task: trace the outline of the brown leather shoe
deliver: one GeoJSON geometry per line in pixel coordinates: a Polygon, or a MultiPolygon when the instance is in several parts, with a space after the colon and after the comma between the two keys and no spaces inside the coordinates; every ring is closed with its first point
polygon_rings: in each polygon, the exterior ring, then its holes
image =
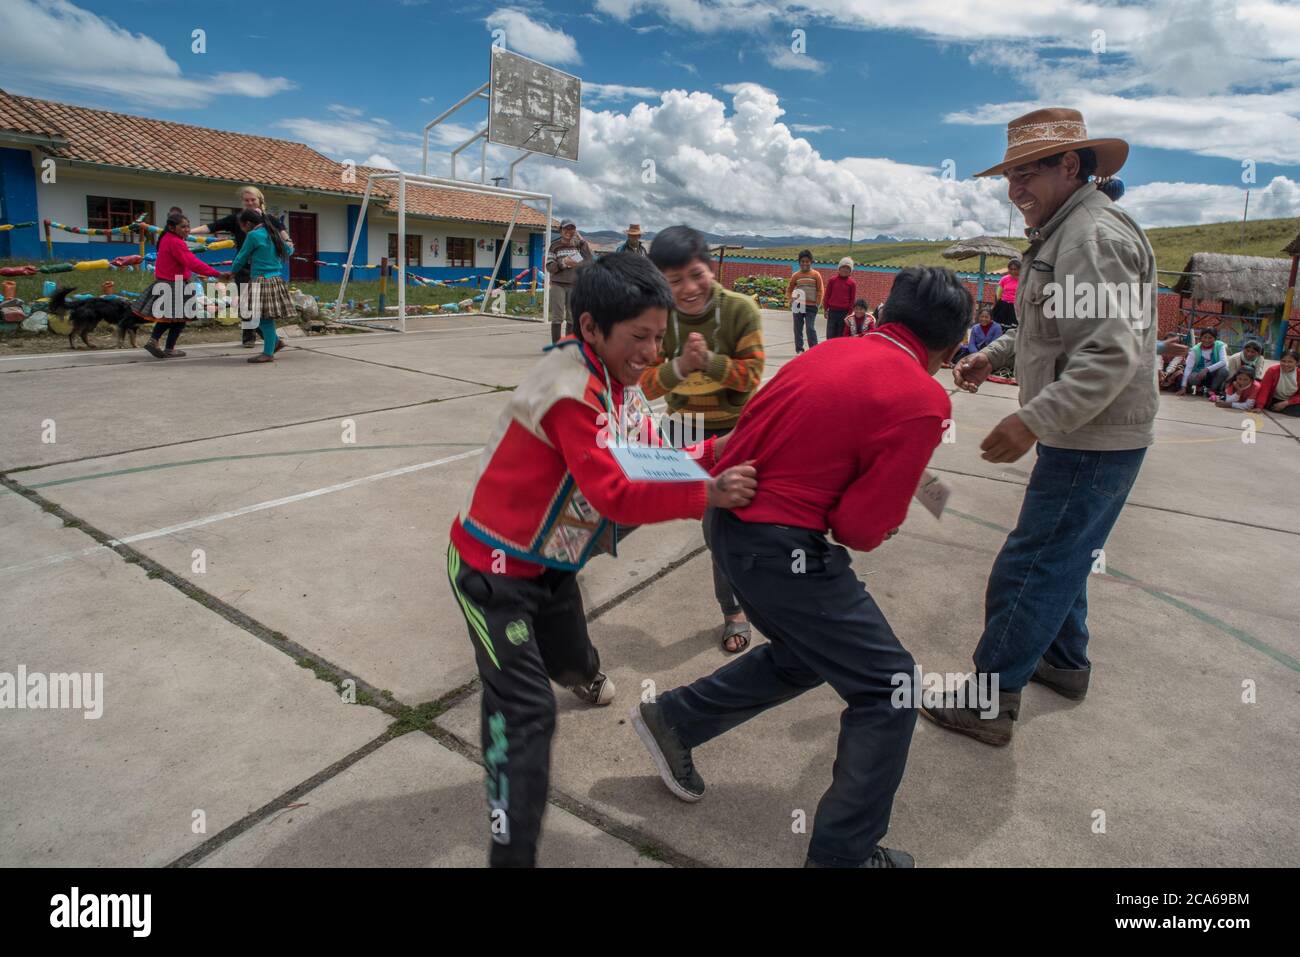
{"type": "Polygon", "coordinates": [[[183,357],[187,354],[183,351],[173,349],[169,349],[162,352],[162,358],[178,358],[183,357]]]}
{"type": "Polygon", "coordinates": [[[1082,700],[1087,694],[1090,678],[1091,668],[1079,669],[1070,669],[1058,668],[1047,664],[1045,660],[1040,659],[1030,680],[1043,684],[1062,696],[1072,700],[1082,700]]]}
{"type": "Polygon", "coordinates": [[[278,338],[276,344],[274,348],[273,353],[278,354],[278,352],[285,348],[285,343],[283,338],[278,338]]]}
{"type": "MultiPolygon", "coordinates": [[[[922,706],[920,713],[939,726],[971,737],[983,743],[995,746],[1005,746],[1011,742],[1014,724],[1018,717],[1021,692],[999,692],[997,714],[988,717],[977,707],[958,705],[956,691],[945,693],[943,705],[936,707],[922,706]]],[[[976,701],[975,690],[968,678],[965,702],[976,701]]]]}
{"type": "Polygon", "coordinates": [[[165,357],[164,351],[159,348],[156,340],[150,338],[144,346],[144,349],[156,358],[161,359],[165,357]]]}
{"type": "Polygon", "coordinates": [[[264,353],[259,353],[245,360],[249,363],[268,363],[274,361],[273,357],[264,353]]]}

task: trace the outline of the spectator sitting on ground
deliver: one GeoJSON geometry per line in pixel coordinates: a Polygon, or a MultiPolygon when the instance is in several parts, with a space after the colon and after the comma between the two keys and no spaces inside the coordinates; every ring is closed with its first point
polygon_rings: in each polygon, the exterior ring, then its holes
{"type": "Polygon", "coordinates": [[[1300,389],[1297,382],[1297,367],[1300,363],[1300,353],[1289,351],[1283,354],[1279,363],[1269,368],[1260,383],[1260,391],[1257,397],[1257,408],[1293,417],[1300,417],[1300,389]]]}
{"type": "Polygon", "coordinates": [[[1262,347],[1256,339],[1246,339],[1243,344],[1241,351],[1228,356],[1225,368],[1219,371],[1210,386],[1210,392],[1221,392],[1225,384],[1231,382],[1243,366],[1252,372],[1253,379],[1257,381],[1263,377],[1262,347]]]}
{"type": "Polygon", "coordinates": [[[1201,331],[1199,344],[1189,352],[1180,388],[1176,395],[1186,395],[1190,384],[1194,395],[1196,387],[1200,386],[1208,391],[1214,380],[1215,373],[1227,367],[1226,345],[1218,339],[1218,332],[1214,329],[1208,328],[1201,331]]]}
{"type": "Polygon", "coordinates": [[[1180,386],[1186,360],[1186,352],[1176,354],[1166,348],[1171,344],[1179,341],[1180,335],[1177,331],[1167,333],[1163,338],[1166,349],[1163,353],[1164,358],[1162,364],[1158,367],[1159,389],[1164,390],[1170,390],[1180,386]]]}
{"type": "Polygon", "coordinates": [[[1001,336],[1003,332],[1001,325],[993,320],[989,307],[981,306],[979,310],[978,322],[970,330],[968,341],[962,346],[954,358],[954,361],[965,355],[977,352],[1001,336]]]}
{"type": "Polygon", "coordinates": [[[1217,407],[1246,411],[1254,409],[1260,388],[1258,383],[1254,380],[1251,369],[1247,367],[1238,370],[1232,381],[1228,384],[1226,394],[1215,402],[1217,407]]]}

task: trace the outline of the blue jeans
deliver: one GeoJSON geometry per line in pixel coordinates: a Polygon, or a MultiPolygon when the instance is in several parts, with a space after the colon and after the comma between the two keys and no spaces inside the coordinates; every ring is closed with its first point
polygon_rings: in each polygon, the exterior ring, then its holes
{"type": "Polygon", "coordinates": [[[807,331],[808,348],[818,345],[818,340],[815,325],[818,309],[818,305],[807,305],[802,314],[797,311],[792,313],[796,353],[804,352],[804,331],[807,331]]]}
{"type": "Polygon", "coordinates": [[[1056,668],[1088,669],[1087,582],[1095,563],[1123,507],[1143,461],[1146,449],[1098,452],[1063,449],[1037,445],[1038,459],[1030,478],[1016,528],[1009,535],[993,565],[986,592],[986,625],[973,659],[980,673],[998,673],[1000,691],[1017,692],[1027,683],[1041,657],[1056,668]]]}

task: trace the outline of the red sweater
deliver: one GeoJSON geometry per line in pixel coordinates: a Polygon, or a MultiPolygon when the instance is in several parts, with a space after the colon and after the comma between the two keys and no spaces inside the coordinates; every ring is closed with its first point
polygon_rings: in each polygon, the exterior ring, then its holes
{"type": "Polygon", "coordinates": [[[188,280],[194,272],[211,277],[219,276],[220,272],[205,263],[189,250],[187,243],[174,233],[163,233],[159,239],[155,270],[156,279],[170,282],[177,278],[188,280]]]}
{"type": "Polygon", "coordinates": [[[715,471],[755,459],[759,485],[752,504],[734,513],[744,521],[787,525],[831,532],[842,545],[864,552],[879,546],[888,532],[902,525],[924,469],[942,437],[943,422],[952,416],[948,393],[925,369],[926,350],[917,338],[901,324],[889,323],[863,338],[831,340],[786,364],[748,403],[715,471]],[[853,428],[838,426],[847,420],[853,428]]]}
{"type": "MultiPolygon", "coordinates": [[[[561,399],[546,414],[540,423],[551,445],[548,449],[537,442],[536,454],[558,455],[591,506],[603,517],[622,525],[639,525],[686,518],[701,519],[707,504],[706,482],[629,481],[612,454],[597,438],[602,429],[592,408],[574,399],[561,399]]],[[[458,517],[451,528],[450,538],[466,563],[485,573],[494,571],[492,547],[465,531],[458,517]]],[[[519,483],[516,476],[485,474],[479,478],[479,487],[503,480],[513,489],[510,501],[501,495],[491,504],[497,508],[548,508],[548,501],[531,502],[530,496],[549,491],[519,483]]],[[[503,574],[519,577],[536,577],[546,570],[543,566],[508,555],[503,574]]],[[[713,465],[713,438],[703,442],[698,462],[707,472],[713,465]]],[[[624,400],[624,386],[611,377],[611,398],[616,418],[624,400]]],[[[599,369],[599,360],[590,346],[582,346],[599,369]]]]}
{"type": "Polygon", "coordinates": [[[851,275],[847,280],[836,273],[827,283],[824,302],[827,309],[831,308],[851,311],[857,298],[857,287],[851,275]]]}
{"type": "MultiPolygon", "coordinates": [[[[1259,391],[1256,397],[1256,408],[1260,410],[1270,410],[1272,406],[1277,400],[1273,397],[1281,374],[1281,364],[1274,364],[1264,374],[1259,384],[1259,391]]],[[[1287,400],[1287,407],[1300,404],[1300,389],[1287,400]]]]}

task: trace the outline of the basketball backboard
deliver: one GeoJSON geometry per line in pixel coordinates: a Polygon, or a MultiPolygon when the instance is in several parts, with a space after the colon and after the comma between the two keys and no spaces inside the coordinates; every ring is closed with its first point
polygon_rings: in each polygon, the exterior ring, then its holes
{"type": "Polygon", "coordinates": [[[581,79],[497,46],[491,49],[488,142],[572,161],[578,160],[581,99],[581,79]]]}

